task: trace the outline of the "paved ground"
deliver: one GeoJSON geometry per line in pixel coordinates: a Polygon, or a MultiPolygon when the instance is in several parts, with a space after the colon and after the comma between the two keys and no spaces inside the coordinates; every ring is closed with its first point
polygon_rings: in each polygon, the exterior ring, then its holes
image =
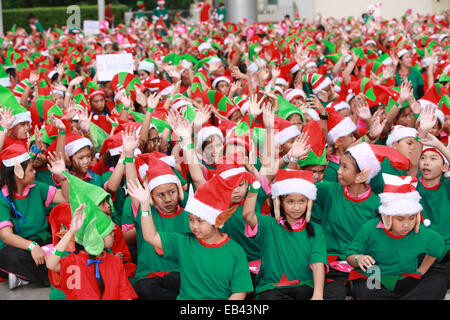
{"type": "MultiPolygon", "coordinates": [[[[49,300],[50,288],[36,287],[32,285],[28,285],[11,290],[8,289],[8,283],[9,282],[5,281],[0,283],[0,300],[49,300]]],[[[450,300],[450,289],[446,294],[445,300],[450,300]]]]}

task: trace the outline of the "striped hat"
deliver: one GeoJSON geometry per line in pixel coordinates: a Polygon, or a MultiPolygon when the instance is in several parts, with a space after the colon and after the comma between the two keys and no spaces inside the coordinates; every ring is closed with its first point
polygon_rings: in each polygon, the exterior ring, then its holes
{"type": "Polygon", "coordinates": [[[303,82],[307,82],[308,83],[312,86],[312,90],[315,95],[333,83],[331,81],[328,77],[326,77],[317,73],[314,74],[308,74],[304,75],[303,80],[303,82]]]}

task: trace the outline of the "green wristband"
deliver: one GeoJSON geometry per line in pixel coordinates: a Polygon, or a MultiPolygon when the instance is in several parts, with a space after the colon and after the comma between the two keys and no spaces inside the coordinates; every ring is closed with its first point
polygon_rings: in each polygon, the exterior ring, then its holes
{"type": "Polygon", "coordinates": [[[66,133],[66,131],[64,130],[58,130],[58,134],[61,135],[65,135],[66,133]]]}
{"type": "Polygon", "coordinates": [[[30,151],[29,155],[32,160],[35,160],[36,158],[36,156],[31,152],[30,151]]]}
{"type": "Polygon", "coordinates": [[[357,255],[355,258],[355,264],[358,265],[358,259],[360,255],[357,255]]]}
{"type": "Polygon", "coordinates": [[[124,164],[129,163],[133,163],[134,161],[134,157],[125,157],[125,159],[123,161],[124,164]]]}
{"type": "Polygon", "coordinates": [[[153,113],[155,110],[155,108],[147,107],[147,111],[151,113],[153,113]]]}
{"type": "Polygon", "coordinates": [[[27,247],[29,248],[27,248],[29,252],[32,252],[32,250],[36,245],[37,247],[37,243],[35,241],[31,241],[33,242],[27,247]]]}
{"type": "Polygon", "coordinates": [[[52,253],[59,257],[63,257],[64,253],[65,252],[62,252],[54,248],[53,247],[52,253]]]}
{"type": "Polygon", "coordinates": [[[115,122],[113,122],[111,123],[112,127],[117,127],[119,124],[115,122]]]}
{"type": "Polygon", "coordinates": [[[421,113],[414,114],[413,112],[413,116],[416,118],[419,118],[420,114],[421,113]]]}

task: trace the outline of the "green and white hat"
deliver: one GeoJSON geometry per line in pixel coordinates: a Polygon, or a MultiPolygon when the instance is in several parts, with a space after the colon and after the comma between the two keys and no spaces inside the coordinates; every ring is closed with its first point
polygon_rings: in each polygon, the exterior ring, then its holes
{"type": "Polygon", "coordinates": [[[15,127],[17,124],[25,122],[32,122],[31,113],[27,109],[20,105],[11,90],[1,85],[0,86],[0,108],[7,108],[11,107],[13,110],[13,116],[15,116],[15,119],[11,126],[11,128],[15,127]]]}

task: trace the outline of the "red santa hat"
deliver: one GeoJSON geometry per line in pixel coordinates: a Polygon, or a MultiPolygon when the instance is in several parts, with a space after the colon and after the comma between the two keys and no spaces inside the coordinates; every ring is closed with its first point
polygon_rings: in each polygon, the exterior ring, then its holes
{"type": "MultiPolygon", "coordinates": [[[[151,155],[149,155],[147,159],[148,167],[149,167],[146,173],[146,176],[148,180],[149,191],[151,192],[152,190],[161,185],[173,183],[176,184],[180,192],[181,184],[178,178],[175,174],[172,168],[168,164],[161,160],[151,155]]],[[[183,193],[181,190],[180,195],[181,197],[183,193]]]]}
{"type": "Polygon", "coordinates": [[[355,124],[350,117],[344,117],[337,111],[334,108],[326,109],[328,111],[329,117],[327,121],[328,132],[327,137],[327,144],[331,146],[334,145],[338,138],[346,136],[354,132],[357,128],[355,124]]]}
{"type": "Polygon", "coordinates": [[[385,219],[388,217],[417,214],[416,232],[417,234],[420,221],[420,213],[423,209],[420,203],[421,195],[417,192],[416,188],[418,180],[414,177],[408,176],[398,176],[382,173],[385,186],[383,192],[379,196],[381,204],[378,209],[379,212],[382,216],[386,229],[390,229],[392,219],[385,219]]]}
{"type": "MultiPolygon", "coordinates": [[[[289,170],[279,169],[276,175],[275,181],[272,185],[271,190],[274,201],[275,216],[278,220],[280,216],[280,202],[279,197],[290,194],[301,194],[308,198],[309,200],[314,201],[317,195],[317,189],[314,183],[314,177],[313,172],[301,170],[289,170]]],[[[311,206],[308,206],[305,219],[307,223],[310,221],[311,211],[311,206]]]]}
{"type": "Polygon", "coordinates": [[[196,149],[200,151],[203,144],[203,143],[213,136],[216,135],[220,138],[222,142],[224,141],[224,137],[222,132],[218,127],[210,125],[211,124],[204,124],[200,130],[198,132],[196,136],[197,140],[196,141],[196,149]]]}
{"type": "Polygon", "coordinates": [[[306,95],[304,91],[300,89],[291,88],[291,89],[286,90],[285,95],[285,99],[290,102],[295,99],[301,97],[304,99],[306,99],[306,95]]]}
{"type": "MultiPolygon", "coordinates": [[[[107,153],[105,152],[109,152],[110,156],[116,156],[123,152],[123,143],[122,134],[123,133],[119,132],[105,139],[100,151],[100,155],[107,153]]],[[[134,152],[135,156],[139,155],[141,152],[137,147],[134,152]]]]}
{"type": "Polygon", "coordinates": [[[289,140],[298,136],[301,134],[297,126],[293,124],[287,120],[284,119],[279,117],[276,117],[275,122],[275,130],[278,130],[274,137],[275,141],[279,143],[281,147],[284,144],[289,140]]]}
{"type": "Polygon", "coordinates": [[[19,164],[24,162],[30,159],[29,153],[27,149],[26,149],[24,145],[17,143],[13,144],[12,144],[5,148],[0,152],[0,159],[2,160],[2,164],[7,167],[14,167],[14,166],[16,162],[19,164]]]}
{"type": "Polygon", "coordinates": [[[233,191],[238,185],[234,184],[235,180],[232,181],[223,179],[218,175],[215,176],[199,187],[195,193],[190,195],[184,211],[186,211],[202,219],[216,227],[221,227],[225,222],[236,210],[238,206],[237,205],[230,208],[231,197],[233,191]]]}
{"type": "Polygon", "coordinates": [[[418,131],[414,128],[407,127],[400,125],[395,125],[391,131],[386,142],[386,146],[392,147],[392,144],[401,140],[408,137],[416,137],[418,131]]]}
{"type": "Polygon", "coordinates": [[[65,153],[70,157],[71,157],[76,153],[85,147],[89,147],[92,148],[93,146],[92,142],[89,139],[75,133],[70,133],[72,134],[66,135],[65,144],[65,153]]]}
{"type": "Polygon", "coordinates": [[[335,101],[333,102],[328,104],[327,107],[328,108],[333,108],[337,111],[339,111],[345,109],[351,109],[350,105],[345,101],[335,101]]]}
{"type": "Polygon", "coordinates": [[[241,154],[234,153],[236,154],[229,154],[221,159],[221,163],[217,165],[217,169],[216,170],[215,175],[219,175],[223,180],[231,181],[235,185],[239,185],[244,179],[250,184],[257,180],[255,178],[245,167],[244,162],[244,156],[241,154]]]}
{"type": "Polygon", "coordinates": [[[387,158],[394,167],[400,170],[408,170],[410,164],[409,159],[402,154],[398,151],[390,147],[382,145],[378,145],[370,144],[364,142],[350,148],[347,150],[352,156],[355,160],[358,166],[361,171],[368,169],[370,169],[369,175],[366,181],[368,183],[380,172],[381,168],[381,162],[387,158]]]}

